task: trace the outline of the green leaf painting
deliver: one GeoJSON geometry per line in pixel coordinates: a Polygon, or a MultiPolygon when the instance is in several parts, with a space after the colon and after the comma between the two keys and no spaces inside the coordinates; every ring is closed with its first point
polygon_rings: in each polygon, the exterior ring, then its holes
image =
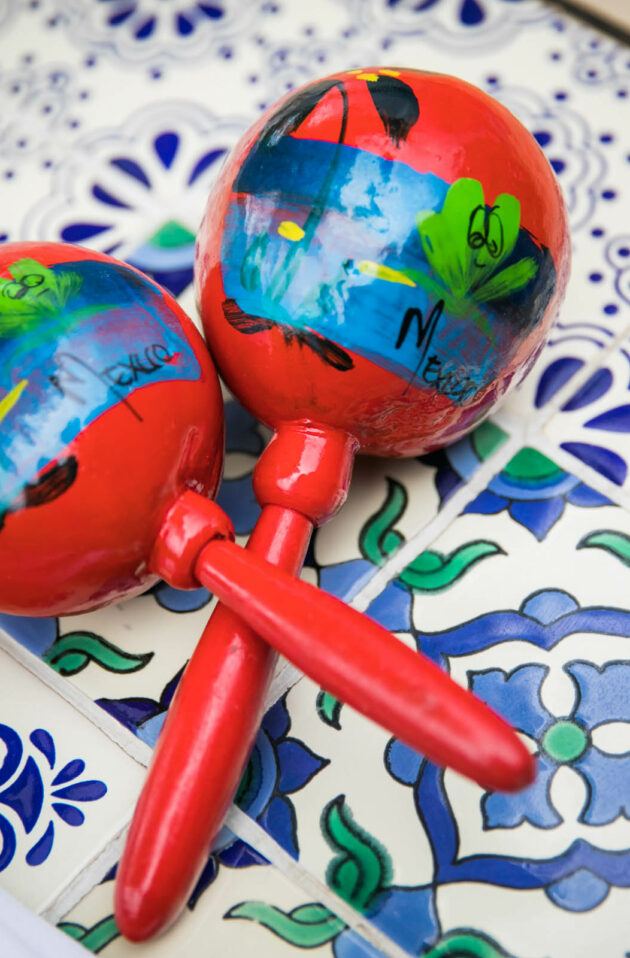
{"type": "Polygon", "coordinates": [[[390,857],[387,851],[376,839],[355,823],[350,810],[345,803],[345,796],[339,795],[324,808],[321,819],[322,832],[331,848],[337,853],[328,866],[325,879],[330,888],[359,911],[365,912],[373,898],[390,883],[392,870],[390,857]]]}
{"type": "Polygon", "coordinates": [[[577,546],[578,549],[591,548],[597,548],[602,549],[621,561],[625,566],[630,566],[630,536],[624,533],[618,532],[611,530],[602,530],[588,534],[582,538],[577,546]]]}
{"type": "Polygon", "coordinates": [[[341,730],[340,716],[343,703],[325,690],[321,689],[317,697],[316,704],[317,714],[323,723],[337,730],[341,730]]]}
{"type": "Polygon", "coordinates": [[[504,269],[500,267],[513,251],[519,235],[520,221],[520,204],[517,198],[509,194],[500,194],[489,209],[486,205],[481,183],[475,179],[461,178],[449,188],[441,213],[420,213],[417,218],[417,227],[424,252],[432,269],[447,291],[458,301],[469,297],[479,304],[503,297],[525,286],[537,273],[537,264],[531,257],[524,258],[504,269]]]}
{"type": "MultiPolygon", "coordinates": [[[[489,557],[506,553],[497,543],[485,540],[474,540],[460,546],[447,554],[434,550],[426,550],[411,561],[398,576],[398,581],[414,592],[436,592],[448,588],[461,578],[477,563],[489,557]]],[[[401,533],[394,528],[395,524],[403,515],[407,506],[407,494],[405,488],[395,480],[388,477],[386,499],[380,509],[364,524],[359,537],[359,547],[364,558],[378,565],[383,565],[405,541],[401,533]]]]}
{"type": "Polygon", "coordinates": [[[57,927],[75,940],[80,942],[85,948],[93,953],[99,953],[109,944],[120,935],[113,915],[109,915],[89,928],[77,923],[69,922],[62,922],[57,927]]]}
{"type": "Polygon", "coordinates": [[[467,929],[450,933],[443,938],[432,948],[424,954],[424,958],[513,958],[509,954],[488,937],[477,932],[467,929]]]}
{"type": "Polygon", "coordinates": [[[12,263],[9,269],[11,279],[0,277],[0,337],[10,337],[20,335],[41,323],[46,318],[59,314],[64,308],[69,300],[81,290],[82,278],[74,271],[66,271],[58,274],[29,257],[12,263]]]}
{"type": "Polygon", "coordinates": [[[58,638],[42,657],[54,670],[65,676],[71,676],[80,672],[92,662],[111,672],[122,673],[134,672],[143,668],[153,657],[153,653],[130,654],[126,652],[94,633],[77,631],[69,633],[58,638]]]}
{"type": "Polygon", "coordinates": [[[313,903],[301,905],[288,912],[266,903],[258,901],[246,901],[231,908],[225,915],[226,920],[239,918],[257,922],[271,931],[285,941],[299,948],[317,948],[333,940],[347,925],[323,904],[313,903]]]}

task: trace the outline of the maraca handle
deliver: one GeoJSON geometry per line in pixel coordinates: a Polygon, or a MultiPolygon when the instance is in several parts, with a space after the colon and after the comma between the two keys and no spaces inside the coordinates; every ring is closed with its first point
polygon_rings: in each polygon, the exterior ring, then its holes
{"type": "Polygon", "coordinates": [[[292,577],[228,541],[214,540],[200,553],[195,569],[197,578],[230,607],[235,608],[260,635],[319,685],[437,763],[452,767],[489,790],[510,791],[520,789],[534,780],[533,758],[512,728],[485,704],[424,656],[411,650],[375,622],[325,592],[292,577]]]}
{"type": "MultiPolygon", "coordinates": [[[[273,648],[255,634],[245,622],[226,607],[219,604],[209,620],[183,676],[161,732],[133,820],[118,871],[115,893],[115,919],[124,936],[135,941],[144,941],[169,926],[182,911],[198,879],[239,784],[260,723],[265,698],[277,656],[273,648]]],[[[299,573],[312,529],[311,523],[298,513],[272,507],[265,508],[246,547],[295,574],[299,573]]]]}

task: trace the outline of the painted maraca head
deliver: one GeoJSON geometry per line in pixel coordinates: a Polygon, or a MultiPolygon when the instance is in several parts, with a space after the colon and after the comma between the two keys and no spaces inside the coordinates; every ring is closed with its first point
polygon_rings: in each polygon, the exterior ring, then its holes
{"type": "Polygon", "coordinates": [[[503,106],[473,86],[451,77],[403,69],[373,69],[338,74],[301,88],[263,116],[236,148],[211,196],[199,239],[196,268],[198,300],[212,352],[230,388],[264,421],[273,426],[286,419],[318,421],[354,434],[364,451],[382,455],[415,455],[454,440],[482,418],[532,363],[544,341],[564,290],[568,271],[569,249],[565,209],[552,171],[533,137],[503,106]]]}
{"type": "Polygon", "coordinates": [[[141,592],[157,581],[147,568],[155,538],[168,509],[187,487],[213,495],[220,479],[223,450],[222,404],[217,377],[200,335],[172,298],[139,272],[104,255],[61,244],[29,243],[0,246],[0,611],[46,615],[83,611],[141,592]]]}

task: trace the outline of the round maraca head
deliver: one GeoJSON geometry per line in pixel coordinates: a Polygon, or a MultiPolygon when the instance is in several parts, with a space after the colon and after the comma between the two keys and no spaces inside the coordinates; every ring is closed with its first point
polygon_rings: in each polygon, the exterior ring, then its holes
{"type": "Polygon", "coordinates": [[[187,487],[213,495],[220,479],[223,449],[222,403],[217,377],[200,335],[173,299],[139,272],[104,255],[76,247],[41,242],[0,246],[0,611],[36,615],[64,614],[86,610],[141,592],[157,581],[146,566],[158,531],[168,509],[187,487]]]}
{"type": "Polygon", "coordinates": [[[283,421],[304,419],[345,430],[355,435],[364,451],[382,455],[415,455],[452,441],[479,421],[532,364],[550,327],[567,280],[569,248],[565,210],[553,172],[532,136],[503,106],[473,86],[452,77],[404,69],[366,69],[337,74],[295,91],[262,117],[237,146],[212,193],[199,237],[196,267],[197,294],[210,347],[227,384],[258,417],[274,427],[283,421]]]}

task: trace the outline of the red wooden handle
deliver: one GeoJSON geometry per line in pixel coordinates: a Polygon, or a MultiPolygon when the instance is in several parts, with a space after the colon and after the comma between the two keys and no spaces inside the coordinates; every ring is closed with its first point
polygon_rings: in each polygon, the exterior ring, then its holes
{"type": "Polygon", "coordinates": [[[477,698],[457,684],[434,663],[405,646],[382,627],[335,598],[276,569],[228,541],[213,540],[202,551],[196,565],[196,577],[228,605],[239,610],[256,632],[320,685],[440,765],[450,766],[490,790],[518,790],[534,780],[533,758],[511,727],[477,698]]]}
{"type": "MultiPolygon", "coordinates": [[[[115,893],[115,916],[120,931],[132,941],[143,941],[157,934],[174,921],[184,907],[207,860],[213,842],[236,791],[259,726],[266,693],[276,660],[276,652],[233,612],[220,605],[214,611],[186,669],[168,713],[136,810],[118,871],[115,893]]],[[[295,575],[300,570],[313,526],[298,513],[266,506],[246,547],[295,575]]]]}

